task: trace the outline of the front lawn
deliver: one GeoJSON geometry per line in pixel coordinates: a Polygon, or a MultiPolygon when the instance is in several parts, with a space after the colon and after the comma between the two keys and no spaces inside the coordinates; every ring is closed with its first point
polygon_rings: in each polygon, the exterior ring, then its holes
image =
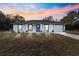
{"type": "Polygon", "coordinates": [[[62,36],[63,35],[54,34],[50,33],[52,34],[48,34],[40,33],[42,34],[37,33],[39,34],[33,33],[29,33],[31,34],[25,33],[27,34],[22,33],[22,34],[7,32],[0,32],[0,55],[6,55],[11,56],[9,55],[15,56],[13,55],[18,56],[16,55],[21,56],[56,56],[54,55],[58,56],[63,55],[61,56],[66,55],[79,55],[79,41],[77,40],[62,36]]]}

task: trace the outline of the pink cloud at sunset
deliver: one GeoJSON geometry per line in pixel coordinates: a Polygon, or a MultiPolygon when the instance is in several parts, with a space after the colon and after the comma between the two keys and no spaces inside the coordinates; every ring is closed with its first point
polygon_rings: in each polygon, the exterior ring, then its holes
{"type": "Polygon", "coordinates": [[[78,9],[79,8],[79,4],[75,4],[73,5],[69,5],[62,7],[57,7],[59,6],[48,8],[42,8],[35,5],[30,5],[27,9],[26,5],[24,8],[26,9],[19,8],[21,7],[15,8],[11,8],[11,7],[0,9],[2,11],[6,14],[18,14],[24,17],[26,21],[27,20],[33,20],[31,19],[36,20],[38,20],[44,18],[42,17],[50,16],[50,15],[54,17],[54,19],[58,19],[59,20],[66,15],[66,12],[70,11],[71,9],[71,11],[75,9],[78,9]]]}
{"type": "Polygon", "coordinates": [[[70,11],[68,10],[73,10],[79,8],[79,4],[76,5],[71,6],[67,6],[62,8],[56,8],[46,9],[42,9],[38,11],[40,12],[32,13],[19,13],[20,15],[25,17],[27,19],[28,18],[35,17],[33,18],[37,17],[40,18],[38,17],[43,17],[51,15],[55,17],[55,19],[57,15],[58,18],[56,19],[62,19],[60,18],[66,15],[65,12],[70,11]]]}

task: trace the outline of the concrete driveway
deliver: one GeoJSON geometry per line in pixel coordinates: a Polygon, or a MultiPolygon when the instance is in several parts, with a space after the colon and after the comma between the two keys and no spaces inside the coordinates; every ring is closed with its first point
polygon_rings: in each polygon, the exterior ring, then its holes
{"type": "Polygon", "coordinates": [[[57,32],[56,34],[64,35],[65,36],[75,39],[79,40],[79,35],[72,34],[64,32],[57,32]]]}

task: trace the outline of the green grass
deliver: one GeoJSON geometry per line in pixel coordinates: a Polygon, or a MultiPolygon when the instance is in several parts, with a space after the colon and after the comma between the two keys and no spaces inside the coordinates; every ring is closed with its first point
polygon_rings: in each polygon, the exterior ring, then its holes
{"type": "Polygon", "coordinates": [[[79,31],[75,30],[77,31],[65,31],[68,33],[79,35],[79,31]]]}
{"type": "Polygon", "coordinates": [[[4,32],[0,32],[0,55],[11,56],[11,55],[14,56],[57,56],[72,55],[79,55],[79,41],[77,40],[62,36],[62,35],[54,34],[50,33],[52,34],[45,34],[43,33],[39,34],[33,33],[29,35],[28,33],[24,34],[26,33],[18,34],[19,33],[4,32]]]}

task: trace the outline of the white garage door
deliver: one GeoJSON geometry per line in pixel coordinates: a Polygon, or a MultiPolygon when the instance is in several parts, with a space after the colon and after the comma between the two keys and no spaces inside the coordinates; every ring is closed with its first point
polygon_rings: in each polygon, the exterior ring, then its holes
{"type": "Polygon", "coordinates": [[[54,25],[54,32],[63,32],[64,30],[64,26],[62,25],[54,25]]]}

